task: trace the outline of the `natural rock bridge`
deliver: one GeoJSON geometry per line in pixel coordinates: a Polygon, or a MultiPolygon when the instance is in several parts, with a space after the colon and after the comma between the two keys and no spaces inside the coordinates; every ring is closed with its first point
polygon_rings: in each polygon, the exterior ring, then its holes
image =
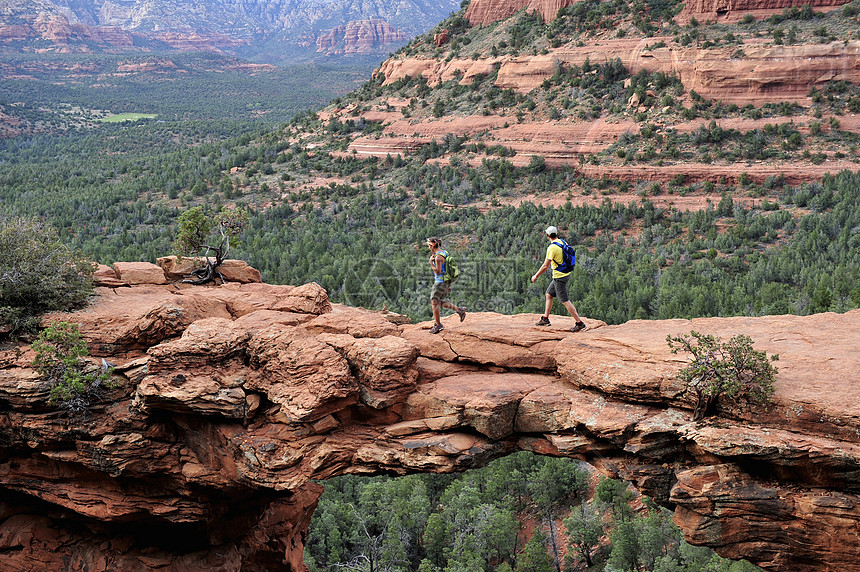
{"type": "MultiPolygon", "coordinates": [[[[588,331],[570,335],[563,317],[550,329],[532,327],[537,315],[470,314],[464,323],[448,318],[442,335],[429,335],[426,324],[396,325],[384,314],[330,304],[324,291],[314,284],[297,287],[251,283],[208,288],[149,284],[100,289],[96,303],[84,312],[48,318],[79,323],[93,354],[115,362],[122,383],[88,418],[74,418],[47,406],[48,392],[30,365],[34,355],[27,345],[0,345],[0,570],[302,570],[303,541],[321,486],[310,481],[347,473],[362,474],[458,471],[518,450],[582,458],[610,476],[627,480],[670,509],[689,542],[710,546],[726,557],[747,559],[769,570],[860,570],[860,388],[860,313],[631,322],[615,327],[587,319],[588,331]],[[693,329],[727,338],[740,333],[752,336],[758,349],[780,355],[775,405],[768,410],[728,410],[720,418],[693,423],[690,403],[675,377],[685,360],[670,353],[664,338],[693,329]]],[[[120,264],[105,284],[159,282],[120,264]]]]}

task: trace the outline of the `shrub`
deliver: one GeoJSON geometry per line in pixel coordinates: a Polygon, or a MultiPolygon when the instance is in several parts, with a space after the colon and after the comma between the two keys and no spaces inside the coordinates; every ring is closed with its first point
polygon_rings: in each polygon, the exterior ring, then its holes
{"type": "Polygon", "coordinates": [[[667,342],[673,354],[682,351],[692,354],[693,362],[679,372],[679,377],[696,396],[694,419],[698,420],[713,413],[720,397],[731,399],[748,398],[757,403],[765,404],[770,403],[777,369],[769,362],[778,360],[778,355],[772,355],[768,360],[767,353],[752,349],[752,339],[744,335],[733,336],[726,344],[718,337],[691,331],[689,335],[667,336],[667,342]]]}
{"type": "Polygon", "coordinates": [[[100,390],[110,379],[112,368],[98,368],[81,359],[88,355],[86,343],[81,337],[77,324],[66,322],[57,322],[41,332],[31,346],[36,355],[32,364],[51,385],[50,403],[77,413],[87,411],[93,399],[98,397],[100,390]]]}
{"type": "Polygon", "coordinates": [[[37,316],[46,312],[68,310],[84,306],[93,289],[93,264],[65,245],[61,243],[54,229],[34,218],[0,217],[0,334],[9,333],[16,335],[34,333],[38,324],[37,316]]]}

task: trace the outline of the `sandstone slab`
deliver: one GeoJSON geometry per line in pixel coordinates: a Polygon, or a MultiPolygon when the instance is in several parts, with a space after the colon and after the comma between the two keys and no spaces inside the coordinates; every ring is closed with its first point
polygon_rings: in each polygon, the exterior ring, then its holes
{"type": "Polygon", "coordinates": [[[168,282],[162,269],[158,266],[151,263],[143,262],[116,262],[112,266],[118,280],[130,285],[153,284],[165,284],[168,282]]]}
{"type": "MultiPolygon", "coordinates": [[[[194,270],[204,267],[206,259],[202,257],[184,257],[180,259],[174,255],[161,257],[156,260],[156,264],[162,269],[167,279],[171,281],[180,281],[187,277],[194,270]]],[[[252,267],[244,260],[226,259],[218,266],[217,270],[226,281],[244,283],[262,283],[260,272],[252,267]]]]}
{"type": "Polygon", "coordinates": [[[440,379],[432,383],[422,385],[407,399],[404,419],[408,420],[455,416],[459,417],[461,426],[469,426],[491,439],[499,439],[514,433],[514,423],[520,401],[531,391],[550,382],[545,376],[530,374],[503,373],[501,374],[466,374],[440,379]]]}

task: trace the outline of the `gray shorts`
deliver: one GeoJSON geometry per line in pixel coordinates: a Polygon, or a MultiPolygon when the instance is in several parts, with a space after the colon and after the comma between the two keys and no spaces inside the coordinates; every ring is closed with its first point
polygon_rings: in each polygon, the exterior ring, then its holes
{"type": "Polygon", "coordinates": [[[451,287],[449,282],[437,282],[439,283],[434,283],[431,294],[431,302],[435,300],[441,303],[448,296],[451,287]]]}
{"type": "Polygon", "coordinates": [[[547,294],[555,298],[558,298],[561,303],[569,301],[568,287],[569,275],[559,278],[554,278],[550,283],[546,291],[547,294]]]}

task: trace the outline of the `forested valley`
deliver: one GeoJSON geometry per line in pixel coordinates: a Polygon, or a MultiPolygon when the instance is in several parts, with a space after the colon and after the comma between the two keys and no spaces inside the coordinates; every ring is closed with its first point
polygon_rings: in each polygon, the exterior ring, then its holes
{"type": "MultiPolygon", "coordinates": [[[[847,171],[791,186],[782,177],[689,183],[682,177],[668,183],[587,178],[576,167],[550,168],[537,155],[525,166],[514,166],[510,149],[482,140],[448,134],[401,155],[365,158],[347,150],[354,136],[378,133],[379,122],[332,116],[332,108],[383,106],[390,96],[411,101],[405,114],[443,114],[476,105],[518,113],[607,113],[649,83],[659,85],[659,96],[672,106],[683,87],[675,78],[631,74],[614,64],[563,71],[529,97],[494,88],[492,75],[463,86],[452,80],[434,88],[419,79],[387,85],[377,76],[355,89],[358,70],[313,67],[227,72],[214,70],[208,55],[173,61],[178,70],[115,76],[120,61],[104,55],[90,79],[34,73],[0,83],[0,216],[36,217],[56,228],[62,241],[98,263],[155,259],[171,253],[178,215],[196,205],[213,214],[223,208],[247,208],[251,217],[233,254],[260,270],[266,282],[284,284],[320,283],[335,302],[402,313],[415,323],[430,317],[426,238],[436,236],[457,257],[461,271],[452,299],[473,311],[540,312],[546,280],[530,283],[546,252],[545,226],[555,225],[578,252],[569,292],[581,315],[615,325],[633,319],[841,312],[860,307],[860,172],[847,171]],[[684,211],[659,198],[706,197],[702,210],[684,211]],[[581,98],[561,103],[551,93],[574,82],[581,98]],[[105,122],[120,112],[154,115],[137,121],[105,122]],[[576,197],[594,197],[594,204],[574,205],[576,197]]],[[[357,569],[431,571],[565,570],[743,571],[750,565],[723,561],[710,552],[686,545],[666,514],[619,483],[600,479],[573,461],[516,454],[462,475],[415,475],[398,479],[346,477],[327,483],[306,549],[311,570],[357,569]]],[[[827,125],[803,140],[786,121],[794,106],[741,109],[699,100],[685,111],[708,119],[746,114],[774,121],[751,136],[708,127],[692,134],[656,134],[642,117],[644,128],[590,161],[660,161],[654,148],[662,146],[661,156],[739,156],[752,161],[782,153],[803,156],[803,144],[837,144],[856,153],[857,136],[827,125]]],[[[858,97],[857,86],[834,85],[821,94],[821,104],[845,112],[858,97]]],[[[524,17],[524,25],[503,48],[525,50],[539,25],[524,17]]],[[[90,56],[67,56],[60,67],[76,68],[90,56]]],[[[674,3],[651,2],[654,14],[673,11],[674,3]]],[[[591,15],[570,13],[582,33],[591,15]]],[[[622,4],[581,3],[597,13],[622,4]]],[[[16,69],[42,68],[22,55],[16,69]]],[[[453,31],[463,26],[461,13],[448,23],[453,31]]]]}
{"type": "Polygon", "coordinates": [[[0,191],[4,214],[41,216],[59,229],[62,238],[97,262],[148,260],[170,253],[176,216],[190,205],[200,204],[213,211],[227,205],[246,205],[253,214],[237,255],[259,268],[268,282],[299,284],[315,280],[327,289],[334,301],[376,309],[385,306],[419,321],[430,316],[425,294],[430,278],[422,245],[428,236],[439,236],[458,257],[464,270],[454,292],[455,301],[477,311],[539,312],[543,287],[527,280],[540,264],[545,246],[542,228],[554,223],[577,249],[577,265],[569,287],[581,314],[615,324],[634,319],[846,311],[860,305],[858,174],[846,172],[792,188],[777,179],[745,186],[703,184],[683,185],[660,192],[692,194],[709,185],[722,198],[695,213],[654,206],[647,193],[627,204],[612,202],[612,194],[627,182],[583,179],[573,168],[550,170],[539,166],[515,167],[503,158],[484,160],[480,166],[433,164],[427,157],[466,143],[454,137],[404,158],[361,159],[290,141],[292,133],[307,130],[338,144],[337,136],[312,113],[302,113],[284,128],[254,131],[222,140],[230,126],[197,122],[192,126],[147,121],[104,125],[62,137],[45,134],[3,140],[0,191]],[[525,187],[544,193],[598,193],[604,197],[601,205],[547,207],[528,202],[480,210],[471,204],[480,198],[509,197],[525,187]],[[763,199],[753,204],[736,199],[752,195],[763,199]],[[347,182],[314,184],[331,176],[347,182]]]}
{"type": "Polygon", "coordinates": [[[544,457],[521,451],[460,475],[413,475],[400,478],[343,476],[326,483],[307,543],[305,560],[312,572],[337,569],[358,570],[403,570],[461,572],[554,572],[560,570],[647,570],[655,572],[752,572],[760,569],[746,562],[722,559],[711,550],[685,543],[669,512],[654,505],[647,497],[637,495],[622,482],[601,477],[585,463],[565,458],[544,457]]]}

